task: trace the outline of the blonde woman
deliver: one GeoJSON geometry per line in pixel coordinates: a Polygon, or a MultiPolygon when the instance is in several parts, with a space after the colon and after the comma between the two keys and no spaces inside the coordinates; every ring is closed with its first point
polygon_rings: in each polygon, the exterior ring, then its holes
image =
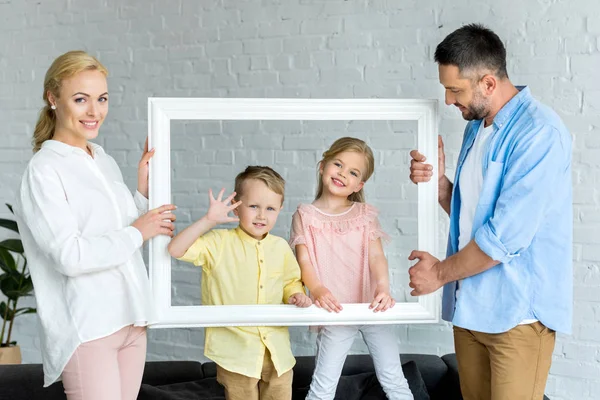
{"type": "Polygon", "coordinates": [[[153,321],[148,278],[140,250],[143,241],[158,235],[173,236],[174,205],[166,205],[147,212],[148,182],[148,163],[154,152],[145,148],[139,165],[137,190],[134,197],[125,185],[119,168],[113,159],[100,146],[88,141],[96,138],[108,111],[107,70],[98,60],[82,51],[72,51],[62,55],[53,62],[45,76],[43,98],[45,105],[40,114],[33,137],[34,154],[24,173],[17,203],[17,218],[34,285],[41,328],[41,346],[44,370],[44,387],[62,378],[68,400],[132,400],[137,397],[144,367],[146,348],[146,326],[153,321]]]}

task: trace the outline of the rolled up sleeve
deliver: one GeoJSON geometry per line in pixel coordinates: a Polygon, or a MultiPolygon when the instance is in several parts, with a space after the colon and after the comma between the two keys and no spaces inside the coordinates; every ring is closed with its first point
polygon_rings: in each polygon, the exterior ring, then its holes
{"type": "Polygon", "coordinates": [[[475,232],[474,239],[483,252],[493,259],[502,263],[507,263],[529,247],[551,207],[557,184],[569,171],[571,152],[571,137],[566,133],[560,132],[554,128],[543,126],[526,135],[516,144],[512,153],[507,158],[499,195],[491,218],[475,232]]]}

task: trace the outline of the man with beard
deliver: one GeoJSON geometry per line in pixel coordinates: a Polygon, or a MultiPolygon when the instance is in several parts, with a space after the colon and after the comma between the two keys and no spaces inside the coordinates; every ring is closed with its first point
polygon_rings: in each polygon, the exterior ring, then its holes
{"type": "MultiPolygon", "coordinates": [[[[451,216],[447,258],[441,262],[427,252],[413,251],[409,259],[418,261],[409,271],[413,295],[429,294],[444,285],[442,318],[454,324],[454,338],[462,392],[466,400],[542,399],[551,363],[556,331],[570,333],[572,314],[572,225],[571,136],[559,118],[552,110],[535,100],[527,87],[515,87],[508,78],[506,67],[506,51],[498,35],[483,26],[474,24],[462,27],[449,35],[436,47],[435,60],[439,65],[440,82],[445,88],[445,104],[458,107],[467,123],[453,183],[445,176],[445,159],[443,143],[439,138],[438,180],[440,205],[451,216]]],[[[417,150],[412,150],[410,179],[415,183],[428,182],[433,175],[433,168],[417,150]]]]}

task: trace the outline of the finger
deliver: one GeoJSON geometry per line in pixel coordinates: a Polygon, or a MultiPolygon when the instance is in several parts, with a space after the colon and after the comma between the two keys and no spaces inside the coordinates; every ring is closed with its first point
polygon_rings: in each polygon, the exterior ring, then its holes
{"type": "Polygon", "coordinates": [[[231,193],[224,201],[224,204],[229,204],[235,196],[236,194],[236,192],[231,193]]]}
{"type": "Polygon", "coordinates": [[[230,211],[237,208],[238,207],[242,204],[242,201],[241,200],[229,206],[229,211],[230,211]]]}
{"type": "Polygon", "coordinates": [[[328,312],[332,312],[332,310],[328,303],[327,304],[326,299],[321,299],[319,302],[321,308],[327,311],[328,312]]]}
{"type": "Polygon", "coordinates": [[[390,309],[392,305],[393,301],[389,296],[386,300],[385,304],[382,309],[381,312],[386,311],[390,309]]]}
{"type": "Polygon", "coordinates": [[[153,149],[148,152],[144,153],[141,160],[140,159],[140,164],[143,165],[148,164],[150,160],[154,155],[155,153],[155,149],[153,149]]]}
{"type": "Polygon", "coordinates": [[[431,164],[424,164],[426,163],[415,161],[414,159],[412,160],[411,161],[411,165],[410,167],[411,171],[416,170],[433,170],[433,168],[431,164]]]}
{"type": "Polygon", "coordinates": [[[295,296],[291,296],[288,300],[288,304],[293,304],[297,303],[297,298],[295,296]]]}
{"type": "Polygon", "coordinates": [[[410,292],[412,293],[409,293],[413,296],[420,296],[420,291],[416,289],[410,292]]]}
{"type": "Polygon", "coordinates": [[[326,309],[331,312],[339,312],[339,311],[334,302],[329,298],[324,298],[323,301],[324,308],[326,305],[326,309]]]}
{"type": "Polygon", "coordinates": [[[209,188],[208,195],[209,193],[209,202],[212,204],[215,200],[215,199],[213,195],[212,188],[209,188]]]}
{"type": "Polygon", "coordinates": [[[337,312],[341,311],[342,310],[342,306],[341,305],[336,298],[332,295],[331,294],[330,300],[332,304],[336,311],[337,312]]]}
{"type": "Polygon", "coordinates": [[[223,187],[220,191],[216,200],[219,202],[223,201],[222,200],[223,195],[225,190],[223,187]]]}
{"type": "Polygon", "coordinates": [[[419,162],[424,162],[426,159],[426,157],[417,150],[412,150],[410,153],[411,158],[416,161],[419,162]]]}
{"type": "Polygon", "coordinates": [[[321,308],[322,308],[322,306],[320,302],[318,301],[320,300],[315,300],[314,303],[316,307],[321,308]]]}
{"type": "Polygon", "coordinates": [[[415,183],[426,183],[430,181],[431,180],[431,176],[421,176],[415,177],[412,175],[409,176],[409,177],[412,182],[415,183]]]}
{"type": "Polygon", "coordinates": [[[396,304],[396,302],[394,298],[392,298],[391,301],[390,307],[388,308],[393,308],[396,304]]]}
{"type": "Polygon", "coordinates": [[[431,165],[427,164],[417,164],[413,167],[411,167],[411,171],[410,171],[412,176],[431,176],[432,174],[433,167],[431,165]]]}
{"type": "Polygon", "coordinates": [[[438,151],[440,154],[444,154],[444,143],[441,135],[438,135],[438,151]]]}
{"type": "Polygon", "coordinates": [[[166,204],[152,210],[152,211],[156,213],[161,214],[167,211],[171,211],[176,209],[177,208],[175,205],[171,204],[166,204]]]}
{"type": "Polygon", "coordinates": [[[341,311],[341,307],[336,301],[332,301],[330,298],[330,306],[333,312],[339,313],[341,311]]]}
{"type": "Polygon", "coordinates": [[[149,139],[150,138],[146,137],[143,151],[144,155],[147,151],[148,153],[148,143],[149,139]]]}
{"type": "Polygon", "coordinates": [[[161,220],[168,221],[175,221],[176,219],[176,215],[172,213],[168,212],[160,214],[157,214],[157,218],[160,218],[161,220]]]}
{"type": "Polygon", "coordinates": [[[422,251],[413,250],[409,256],[408,259],[409,260],[421,259],[425,256],[426,252],[422,251]]]}
{"type": "Polygon", "coordinates": [[[172,222],[168,221],[162,221],[160,225],[162,228],[166,228],[171,230],[172,232],[175,228],[175,226],[172,222]]]}
{"type": "Polygon", "coordinates": [[[411,170],[410,177],[412,179],[426,180],[430,180],[431,176],[433,175],[432,171],[428,170],[411,170]]]}
{"type": "Polygon", "coordinates": [[[173,237],[174,235],[172,230],[167,228],[160,228],[158,232],[159,235],[170,236],[168,237],[173,237]]]}
{"type": "Polygon", "coordinates": [[[382,312],[386,310],[387,310],[389,302],[389,297],[385,297],[387,298],[382,299],[379,306],[376,308],[376,312],[382,312]]]}
{"type": "Polygon", "coordinates": [[[409,287],[410,287],[414,289],[416,288],[416,286],[412,281],[410,282],[409,283],[409,287]]]}
{"type": "Polygon", "coordinates": [[[384,301],[386,297],[386,294],[384,293],[380,293],[380,294],[376,296],[373,302],[374,311],[376,312],[381,310],[382,306],[382,304],[384,301]]]}
{"type": "Polygon", "coordinates": [[[369,306],[369,309],[372,309],[376,308],[379,303],[378,300],[374,299],[369,306]]]}

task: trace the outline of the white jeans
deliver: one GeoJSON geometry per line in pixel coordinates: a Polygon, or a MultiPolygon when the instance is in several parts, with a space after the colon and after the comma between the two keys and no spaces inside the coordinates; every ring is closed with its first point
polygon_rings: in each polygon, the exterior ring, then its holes
{"type": "Polygon", "coordinates": [[[393,400],[410,400],[414,399],[402,371],[396,339],[391,331],[391,327],[387,325],[365,325],[361,326],[324,326],[320,328],[317,338],[317,352],[315,360],[315,370],[306,400],[333,400],[346,357],[354,341],[357,332],[361,332],[373,359],[376,375],[388,399],[393,400]]]}

